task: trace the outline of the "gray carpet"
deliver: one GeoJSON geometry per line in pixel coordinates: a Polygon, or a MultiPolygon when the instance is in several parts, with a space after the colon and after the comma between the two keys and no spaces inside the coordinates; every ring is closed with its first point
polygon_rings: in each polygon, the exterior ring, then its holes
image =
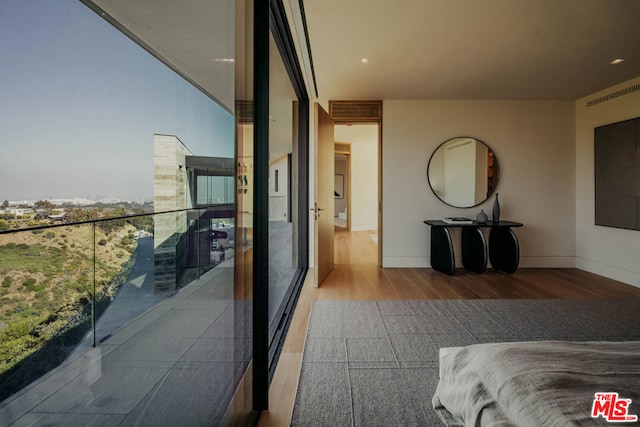
{"type": "Polygon", "coordinates": [[[442,424],[430,405],[438,380],[438,351],[440,347],[460,346],[488,342],[527,341],[538,340],[611,341],[640,340],[640,298],[622,300],[604,299],[491,300],[369,301],[314,301],[308,329],[299,384],[292,419],[292,426],[436,426],[442,424]]]}

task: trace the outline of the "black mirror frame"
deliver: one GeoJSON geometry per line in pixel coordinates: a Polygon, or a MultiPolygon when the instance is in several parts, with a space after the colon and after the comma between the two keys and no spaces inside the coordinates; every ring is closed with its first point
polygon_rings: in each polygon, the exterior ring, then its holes
{"type": "Polygon", "coordinates": [[[427,181],[432,192],[436,197],[439,200],[445,204],[452,207],[462,209],[468,209],[476,207],[487,201],[496,191],[500,176],[500,169],[498,160],[494,150],[482,140],[475,137],[467,136],[457,136],[448,139],[437,146],[431,155],[427,164],[427,181]],[[465,138],[472,139],[485,145],[489,151],[493,153],[494,160],[493,167],[494,171],[493,173],[494,179],[493,188],[488,192],[487,197],[478,203],[471,206],[456,206],[451,204],[440,198],[432,186],[429,174],[429,169],[431,165],[431,162],[436,152],[443,146],[449,142],[456,139],[463,139],[465,138]]]}

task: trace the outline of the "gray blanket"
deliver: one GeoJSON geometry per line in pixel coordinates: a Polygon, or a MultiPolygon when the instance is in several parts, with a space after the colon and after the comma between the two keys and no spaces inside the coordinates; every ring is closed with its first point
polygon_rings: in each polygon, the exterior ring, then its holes
{"type": "Polygon", "coordinates": [[[596,392],[617,392],[620,398],[632,399],[627,414],[640,415],[640,341],[616,342],[580,342],[543,341],[527,342],[481,344],[462,347],[440,349],[440,380],[432,402],[437,413],[447,426],[543,426],[608,425],[603,417],[592,418],[591,413],[596,392]]]}

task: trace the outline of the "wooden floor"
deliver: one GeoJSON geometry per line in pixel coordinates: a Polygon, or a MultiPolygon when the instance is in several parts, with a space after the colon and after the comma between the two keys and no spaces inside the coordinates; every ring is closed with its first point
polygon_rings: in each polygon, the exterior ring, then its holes
{"type": "Polygon", "coordinates": [[[490,269],[480,275],[460,269],[452,277],[426,268],[378,268],[377,263],[378,248],[371,235],[376,232],[348,232],[337,229],[335,240],[335,269],[319,288],[314,288],[309,279],[314,274],[308,274],[270,388],[270,409],[261,415],[259,426],[289,426],[291,417],[302,359],[302,355],[312,300],[378,300],[401,299],[528,299],[551,298],[617,298],[640,297],[640,289],[632,286],[577,269],[520,269],[512,275],[495,272],[490,269]]]}

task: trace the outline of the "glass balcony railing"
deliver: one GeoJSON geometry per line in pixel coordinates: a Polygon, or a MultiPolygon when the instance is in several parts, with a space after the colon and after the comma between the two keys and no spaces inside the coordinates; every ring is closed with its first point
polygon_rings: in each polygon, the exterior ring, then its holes
{"type": "MultiPolygon", "coordinates": [[[[197,209],[125,216],[72,223],[56,223],[29,228],[3,230],[0,236],[0,402],[66,361],[71,361],[93,347],[109,342],[110,338],[165,300],[220,265],[233,268],[234,246],[234,206],[230,204],[197,209]]],[[[209,284],[225,302],[233,299],[233,274],[220,274],[209,284]]],[[[221,313],[207,313],[213,320],[221,313]]]]}

